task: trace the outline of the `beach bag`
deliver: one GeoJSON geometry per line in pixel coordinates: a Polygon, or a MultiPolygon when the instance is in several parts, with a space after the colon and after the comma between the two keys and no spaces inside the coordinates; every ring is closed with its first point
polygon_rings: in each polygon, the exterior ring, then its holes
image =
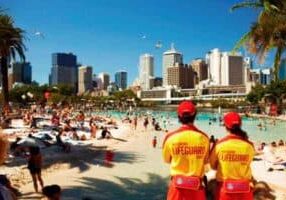
{"type": "Polygon", "coordinates": [[[247,180],[226,180],[225,182],[224,180],[222,187],[222,191],[226,193],[249,193],[251,189],[250,186],[250,182],[247,180]]]}
{"type": "Polygon", "coordinates": [[[199,189],[201,185],[201,178],[197,177],[189,176],[176,175],[178,176],[173,176],[172,181],[172,182],[176,188],[181,189],[195,190],[199,190],[199,189]]]}

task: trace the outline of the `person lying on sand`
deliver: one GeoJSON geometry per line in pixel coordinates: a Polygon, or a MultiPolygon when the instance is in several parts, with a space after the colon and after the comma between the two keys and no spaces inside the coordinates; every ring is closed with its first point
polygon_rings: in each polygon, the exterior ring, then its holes
{"type": "Polygon", "coordinates": [[[273,147],[268,145],[265,145],[263,149],[264,156],[264,160],[273,164],[282,164],[286,163],[286,159],[283,158],[275,155],[275,152],[273,147]]]}
{"type": "Polygon", "coordinates": [[[56,114],[58,113],[54,112],[51,119],[51,124],[56,127],[58,127],[60,124],[60,117],[56,114]]]}
{"type": "Polygon", "coordinates": [[[62,128],[61,130],[60,128],[58,135],[56,137],[56,144],[61,147],[64,152],[70,152],[71,148],[69,144],[63,142],[61,138],[61,136],[63,132],[62,128]]]}
{"type": "Polygon", "coordinates": [[[109,132],[108,130],[105,126],[101,133],[101,138],[99,139],[105,139],[105,138],[109,139],[113,137],[111,134],[110,130],[109,132]]]}
{"type": "Polygon", "coordinates": [[[66,132],[73,131],[73,128],[70,123],[71,122],[70,119],[67,119],[65,122],[65,124],[63,130],[64,131],[66,132]]]}

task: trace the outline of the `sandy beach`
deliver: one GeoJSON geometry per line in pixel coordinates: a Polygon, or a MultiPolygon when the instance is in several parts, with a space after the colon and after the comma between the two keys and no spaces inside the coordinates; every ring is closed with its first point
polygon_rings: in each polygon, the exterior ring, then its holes
{"type": "MultiPolygon", "coordinates": [[[[121,139],[127,140],[126,142],[113,140],[112,139],[93,143],[88,152],[76,153],[79,157],[84,155],[84,159],[75,161],[76,165],[72,165],[69,163],[58,164],[58,168],[54,169],[48,169],[44,176],[45,185],[58,183],[63,189],[63,199],[80,199],[86,197],[90,197],[93,199],[116,199],[120,196],[123,199],[164,199],[168,181],[168,166],[164,164],[161,158],[161,150],[160,145],[154,149],[151,145],[151,141],[154,135],[149,131],[145,132],[142,127],[140,130],[134,131],[130,129],[121,135],[121,139]],[[106,148],[114,150],[115,155],[111,166],[104,166],[104,153],[106,148]],[[103,142],[105,144],[98,144],[103,142]],[[88,153],[88,158],[86,157],[88,153]]],[[[21,187],[22,199],[40,199],[41,195],[33,194],[33,184],[30,182],[21,187]]],[[[161,139],[164,133],[157,131],[156,135],[161,139]]]]}
{"type": "MultiPolygon", "coordinates": [[[[160,200],[165,199],[169,177],[168,165],[163,163],[161,156],[161,146],[165,133],[162,131],[155,131],[150,127],[146,132],[142,125],[144,121],[138,121],[139,126],[136,131],[128,124],[119,122],[119,129],[112,130],[112,135],[118,139],[88,140],[83,142],[79,142],[72,147],[72,152],[67,154],[59,151],[56,147],[50,147],[43,151],[44,157],[44,164],[43,177],[45,185],[56,184],[60,185],[63,190],[62,196],[64,200],[82,199],[86,197],[99,200],[125,199],[131,200],[149,199],[160,200]],[[104,161],[107,149],[114,151],[114,158],[111,166],[105,166],[104,161]],[[153,148],[151,142],[155,135],[158,139],[158,146],[153,148]]],[[[281,171],[281,166],[277,165],[273,171],[268,171],[269,167],[273,167],[258,155],[252,165],[253,173],[256,180],[266,182],[271,186],[273,190],[272,194],[279,200],[286,200],[286,179],[285,166],[281,171]]],[[[20,189],[21,195],[20,199],[42,199],[43,196],[34,192],[32,181],[27,168],[25,159],[19,159],[13,160],[11,157],[6,165],[0,168],[2,174],[8,174],[14,186],[20,189]]],[[[209,180],[214,178],[214,171],[209,171],[207,174],[209,180]]]]}

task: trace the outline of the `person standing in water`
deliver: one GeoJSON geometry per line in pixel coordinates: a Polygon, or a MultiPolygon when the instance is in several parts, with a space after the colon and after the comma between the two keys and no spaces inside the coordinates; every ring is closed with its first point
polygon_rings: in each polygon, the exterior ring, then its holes
{"type": "Polygon", "coordinates": [[[134,130],[137,130],[137,127],[138,119],[136,115],[133,120],[134,130]]]}
{"type": "Polygon", "coordinates": [[[173,132],[167,134],[163,143],[163,158],[165,162],[170,164],[170,171],[171,179],[167,196],[167,200],[206,200],[205,189],[203,184],[204,170],[205,164],[207,163],[209,152],[209,139],[207,135],[194,126],[194,121],[196,117],[196,109],[194,104],[190,101],[182,101],[178,108],[178,116],[179,120],[182,124],[181,128],[173,132]]]}
{"type": "Polygon", "coordinates": [[[145,117],[143,125],[145,129],[146,132],[148,127],[149,122],[148,117],[145,117]]]}
{"type": "Polygon", "coordinates": [[[250,165],[252,161],[255,154],[255,150],[253,145],[248,139],[247,133],[241,129],[242,122],[241,118],[238,113],[230,112],[224,116],[224,122],[228,135],[216,143],[214,149],[211,151],[210,160],[211,167],[216,170],[217,170],[216,175],[217,187],[215,197],[216,200],[232,200],[236,199],[247,200],[253,200],[253,194],[251,186],[252,176],[251,169],[250,165]]]}

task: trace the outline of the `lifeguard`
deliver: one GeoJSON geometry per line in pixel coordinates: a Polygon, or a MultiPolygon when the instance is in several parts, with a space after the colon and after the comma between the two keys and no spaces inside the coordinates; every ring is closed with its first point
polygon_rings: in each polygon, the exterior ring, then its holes
{"type": "Polygon", "coordinates": [[[207,135],[196,128],[193,124],[196,117],[196,109],[194,105],[191,101],[183,101],[178,108],[178,115],[179,121],[183,124],[181,128],[173,132],[166,135],[163,145],[163,158],[165,162],[170,163],[170,171],[171,179],[168,193],[167,200],[205,200],[205,190],[202,181],[204,174],[204,166],[207,161],[209,153],[209,139],[207,135]]]}
{"type": "Polygon", "coordinates": [[[252,175],[250,165],[253,159],[255,152],[253,145],[248,139],[247,134],[241,130],[241,123],[242,125],[241,117],[236,112],[231,112],[226,114],[224,118],[224,122],[228,135],[219,141],[217,143],[214,148],[211,152],[210,161],[211,167],[217,171],[216,175],[217,185],[216,196],[215,200],[233,200],[237,199],[246,200],[253,200],[253,195],[251,185],[252,175]]]}

